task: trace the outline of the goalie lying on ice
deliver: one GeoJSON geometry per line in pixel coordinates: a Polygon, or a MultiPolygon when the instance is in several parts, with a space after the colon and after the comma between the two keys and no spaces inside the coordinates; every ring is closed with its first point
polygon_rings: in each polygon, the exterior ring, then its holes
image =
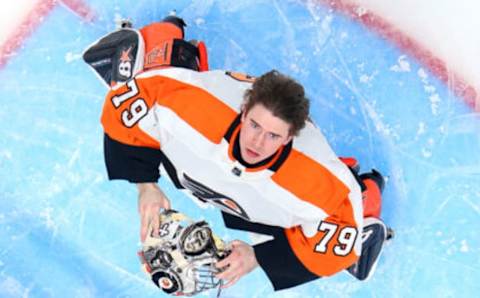
{"type": "Polygon", "coordinates": [[[252,245],[239,241],[231,243],[231,254],[216,263],[216,267],[227,268],[215,276],[226,281],[225,286],[229,286],[260,265],[277,291],[346,270],[362,281],[370,276],[387,235],[387,229],[380,219],[381,192],[384,184],[383,177],[375,171],[361,175],[355,159],[338,157],[330,147],[324,136],[309,118],[309,102],[301,85],[291,78],[276,71],[270,71],[257,78],[226,71],[208,71],[207,54],[203,43],[184,41],[183,21],[170,17],[164,21],[147,26],[138,31],[126,28],[129,38],[123,39],[119,30],[101,39],[87,50],[84,57],[110,89],[105,100],[101,120],[104,130],[104,153],[109,179],[124,179],[137,184],[139,192],[139,209],[141,220],[141,240],[146,241],[148,225],[152,225],[154,235],[159,235],[158,211],[170,208],[170,201],[156,183],[161,175],[166,177],[179,189],[201,204],[210,204],[220,209],[227,227],[271,236],[270,240],[252,245]],[[133,59],[134,71],[127,73],[117,60],[133,59]],[[130,76],[120,76],[119,71],[130,76]]]}

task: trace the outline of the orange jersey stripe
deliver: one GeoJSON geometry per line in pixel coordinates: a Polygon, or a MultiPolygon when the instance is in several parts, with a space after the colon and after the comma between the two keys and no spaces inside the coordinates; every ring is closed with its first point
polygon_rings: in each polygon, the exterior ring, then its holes
{"type": "Polygon", "coordinates": [[[280,170],[272,176],[272,180],[292,193],[299,198],[308,202],[324,210],[327,214],[331,214],[336,210],[343,200],[347,199],[350,190],[336,177],[320,164],[296,149],[292,149],[289,158],[285,161],[280,170]]]}
{"type": "Polygon", "coordinates": [[[107,134],[112,138],[123,143],[135,146],[144,146],[154,148],[160,148],[160,144],[140,129],[138,125],[141,121],[129,128],[122,124],[122,114],[129,110],[134,102],[140,99],[144,101],[148,107],[149,113],[153,105],[157,104],[170,109],[183,120],[213,143],[220,143],[228,128],[237,115],[236,111],[203,89],[167,77],[157,76],[137,78],[135,84],[129,83],[123,85],[117,89],[110,91],[105,102],[101,121],[107,134]],[[138,92],[130,98],[123,101],[119,107],[115,107],[113,99],[128,93],[133,89],[128,84],[137,86],[138,92]]]}
{"type": "Polygon", "coordinates": [[[155,96],[158,98],[157,103],[170,109],[191,126],[209,140],[214,143],[219,144],[231,124],[237,115],[237,112],[211,94],[204,90],[195,86],[190,85],[168,78],[162,78],[168,85],[169,92],[165,92],[165,96],[155,96]]]}
{"type": "MultiPolygon", "coordinates": [[[[336,255],[333,251],[335,246],[341,245],[337,240],[344,227],[351,227],[350,230],[357,231],[357,226],[354,218],[353,209],[349,197],[349,189],[335,176],[320,164],[298,150],[292,149],[289,157],[282,166],[272,177],[275,182],[294,194],[299,198],[320,208],[329,215],[324,221],[338,227],[328,244],[324,253],[316,252],[316,246],[327,236],[325,232],[319,231],[312,237],[305,236],[301,227],[295,227],[285,230],[286,236],[293,251],[307,269],[320,276],[332,275],[354,263],[358,257],[354,252],[353,246],[348,254],[344,256],[336,255]]],[[[355,237],[359,237],[356,231],[355,237]]],[[[351,243],[356,241],[352,238],[351,243]]]]}
{"type": "Polygon", "coordinates": [[[157,149],[161,148],[159,142],[151,137],[140,129],[137,124],[132,127],[127,127],[122,124],[122,113],[126,112],[131,106],[131,105],[136,99],[141,98],[146,102],[149,111],[155,102],[153,98],[142,96],[141,92],[137,95],[132,97],[121,104],[117,109],[111,100],[116,96],[127,93],[130,90],[126,83],[119,88],[111,91],[107,95],[104,103],[101,120],[105,133],[113,139],[123,143],[134,146],[143,146],[157,149]]]}
{"type": "MultiPolygon", "coordinates": [[[[321,276],[330,276],[348,267],[356,262],[359,256],[354,253],[354,249],[352,249],[348,255],[340,256],[333,252],[335,246],[342,245],[337,240],[340,234],[346,226],[347,227],[357,228],[349,224],[341,223],[336,222],[334,218],[328,217],[325,222],[336,224],[338,228],[335,233],[327,245],[327,251],[324,253],[315,252],[316,247],[326,236],[326,232],[319,232],[312,237],[306,237],[302,231],[301,227],[295,227],[284,230],[289,243],[294,253],[305,267],[314,274],[321,276]]],[[[360,233],[356,233],[355,238],[361,237],[360,233]]],[[[352,242],[358,240],[352,238],[352,242]]]]}

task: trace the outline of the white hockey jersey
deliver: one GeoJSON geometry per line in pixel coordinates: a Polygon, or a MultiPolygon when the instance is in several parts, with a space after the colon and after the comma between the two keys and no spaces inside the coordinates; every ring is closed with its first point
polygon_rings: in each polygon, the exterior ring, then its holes
{"type": "MultiPolygon", "coordinates": [[[[159,149],[165,155],[159,170],[168,175],[175,185],[196,200],[212,204],[231,214],[249,222],[281,227],[288,242],[288,247],[301,264],[310,272],[320,276],[331,275],[353,264],[361,253],[362,201],[360,187],[348,168],[336,156],[319,130],[310,122],[291,143],[281,148],[269,163],[259,168],[246,168],[235,159],[232,153],[234,142],[240,130],[240,109],[245,90],[251,87],[251,83],[239,80],[235,75],[224,71],[197,72],[181,68],[168,68],[147,71],[136,76],[134,80],[117,86],[107,95],[102,116],[102,122],[106,135],[115,141],[129,146],[159,149]]],[[[260,265],[269,266],[257,255],[260,265]]]]}

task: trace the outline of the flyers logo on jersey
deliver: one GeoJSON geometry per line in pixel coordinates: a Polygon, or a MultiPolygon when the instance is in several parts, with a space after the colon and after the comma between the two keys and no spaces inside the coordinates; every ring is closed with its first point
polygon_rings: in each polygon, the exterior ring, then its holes
{"type": "Polygon", "coordinates": [[[250,220],[249,216],[241,206],[236,202],[232,199],[222,194],[217,192],[198,182],[194,180],[190,177],[184,173],[183,175],[182,184],[183,186],[191,191],[193,195],[202,200],[212,204],[222,209],[223,210],[238,216],[246,220],[250,220]]]}

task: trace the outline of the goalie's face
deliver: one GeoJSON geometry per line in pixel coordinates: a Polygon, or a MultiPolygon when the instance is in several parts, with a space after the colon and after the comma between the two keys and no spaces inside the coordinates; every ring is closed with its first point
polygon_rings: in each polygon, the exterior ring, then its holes
{"type": "Polygon", "coordinates": [[[273,115],[270,110],[269,110],[261,104],[256,104],[248,111],[242,115],[242,125],[240,131],[240,152],[243,159],[250,164],[254,164],[262,161],[273,155],[281,146],[286,144],[291,141],[292,137],[289,133],[290,131],[291,125],[285,121],[273,115]]]}

